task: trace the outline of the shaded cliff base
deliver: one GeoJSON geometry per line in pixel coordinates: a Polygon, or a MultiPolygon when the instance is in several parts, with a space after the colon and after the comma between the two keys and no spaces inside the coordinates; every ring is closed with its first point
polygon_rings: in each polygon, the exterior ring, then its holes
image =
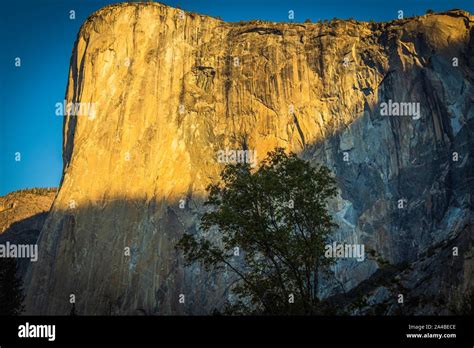
{"type": "MultiPolygon", "coordinates": [[[[472,218],[452,231],[445,240],[432,246],[417,259],[409,263],[390,264],[374,250],[369,251],[366,261],[376,260],[379,268],[374,274],[349,291],[336,294],[324,300],[327,309],[326,314],[359,315],[433,315],[472,314],[474,297],[472,279],[474,267],[474,230],[472,218]],[[453,256],[453,248],[457,248],[457,255],[453,256]],[[403,294],[403,304],[398,302],[403,294]]],[[[100,296],[99,302],[104,304],[94,314],[111,315],[127,314],[132,315],[158,315],[163,313],[185,315],[218,313],[220,307],[224,305],[228,298],[228,287],[223,289],[217,285],[223,280],[212,274],[205,276],[193,277],[196,269],[189,273],[184,271],[178,254],[171,251],[166,262],[167,268],[156,272],[161,279],[159,288],[155,288],[153,283],[148,284],[155,296],[156,307],[150,308],[131,292],[127,292],[128,284],[124,287],[116,283],[117,294],[108,294],[101,292],[102,283],[114,281],[114,273],[125,271],[129,272],[129,282],[134,284],[137,273],[149,272],[153,265],[138,256],[147,252],[137,253],[134,246],[131,251],[137,256],[123,257],[123,265],[113,265],[102,263],[100,254],[96,256],[97,264],[83,264],[84,269],[96,269],[96,277],[109,273],[109,277],[93,280],[87,286],[92,296],[100,296]],[[167,288],[177,289],[186,296],[186,305],[173,301],[179,294],[168,293],[167,288]],[[208,293],[197,293],[195,289],[202,289],[204,284],[208,293]],[[206,308],[204,312],[197,313],[195,308],[206,308]],[[116,297],[120,301],[111,301],[116,297]],[[126,310],[132,307],[136,310],[126,310]]],[[[11,224],[0,237],[0,243],[34,244],[49,212],[42,211],[11,224]]],[[[119,214],[149,209],[149,202],[122,200],[112,202],[105,202],[105,206],[89,206],[76,209],[85,209],[93,216],[99,215],[106,209],[112,209],[119,214]]],[[[185,210],[178,207],[168,207],[165,225],[174,224],[181,224],[188,214],[193,215],[199,211],[200,202],[189,201],[185,210]]],[[[66,227],[57,241],[57,247],[62,248],[81,235],[66,227]]],[[[16,208],[34,211],[30,206],[36,206],[35,196],[50,196],[55,192],[51,191],[29,196],[30,200],[17,200],[16,208]]],[[[87,308],[87,294],[75,293],[74,289],[69,289],[77,298],[75,309],[76,314],[80,315],[82,309],[87,308]]],[[[155,248],[157,243],[169,243],[169,251],[177,238],[163,239],[167,234],[158,233],[159,239],[150,242],[148,247],[155,248]]],[[[67,272],[72,276],[77,275],[77,265],[54,265],[60,273],[67,272]]],[[[72,308],[67,299],[53,299],[56,307],[60,301],[65,315],[69,314],[72,308]]],[[[64,212],[64,224],[70,227],[75,224],[74,215],[70,212],[64,212]]],[[[30,264],[29,260],[21,260],[19,273],[23,277],[30,264]]],[[[115,253],[111,249],[115,242],[103,240],[104,251],[109,245],[108,253],[115,253]]],[[[77,263],[81,263],[78,250],[69,250],[77,256],[77,263]]],[[[131,241],[124,241],[122,245],[133,245],[131,241]]],[[[123,247],[117,247],[115,252],[123,252],[123,247]]],[[[40,316],[45,313],[32,313],[40,316]]]]}
{"type": "Polygon", "coordinates": [[[380,267],[372,276],[344,294],[339,294],[326,299],[335,306],[355,315],[474,315],[474,286],[473,282],[474,262],[474,227],[472,219],[458,231],[449,235],[447,239],[431,247],[415,261],[411,263],[402,263],[394,265],[382,262],[380,267]],[[403,298],[403,304],[399,303],[401,294],[403,298]]]}

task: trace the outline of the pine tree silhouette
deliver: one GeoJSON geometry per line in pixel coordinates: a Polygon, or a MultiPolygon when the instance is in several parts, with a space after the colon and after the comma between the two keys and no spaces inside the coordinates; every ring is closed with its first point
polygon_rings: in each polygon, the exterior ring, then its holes
{"type": "Polygon", "coordinates": [[[22,286],[22,280],[17,275],[17,267],[16,260],[11,258],[0,258],[0,315],[4,315],[8,316],[19,315],[23,312],[24,308],[23,303],[24,298],[22,286]]]}

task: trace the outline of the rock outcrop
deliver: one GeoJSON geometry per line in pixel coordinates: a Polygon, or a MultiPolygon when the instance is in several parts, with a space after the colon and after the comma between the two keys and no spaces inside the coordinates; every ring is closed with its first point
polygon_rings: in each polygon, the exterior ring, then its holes
{"type": "Polygon", "coordinates": [[[0,197],[0,235],[4,235],[10,233],[14,233],[21,234],[23,230],[28,229],[35,230],[40,233],[45,218],[50,209],[56,193],[55,187],[50,189],[38,188],[36,189],[29,189],[12,192],[4,196],[0,197]],[[28,226],[21,227],[28,221],[30,222],[28,226]]]}
{"type": "MultiPolygon", "coordinates": [[[[362,243],[377,256],[363,261],[341,260],[334,269],[339,282],[326,284],[321,296],[351,290],[380,269],[380,258],[391,264],[414,263],[431,247],[445,240],[452,240],[472,224],[473,175],[472,146],[474,107],[474,17],[460,10],[383,23],[336,20],[324,24],[276,23],[259,21],[231,23],[153,3],[111,5],[96,12],[82,25],[72,54],[66,102],[89,107],[69,109],[64,121],[63,176],[59,192],[40,236],[40,259],[28,273],[27,311],[36,314],[69,314],[71,293],[75,295],[78,314],[204,314],[222,306],[226,299],[225,281],[196,267],[185,268],[173,245],[184,231],[197,232],[206,186],[217,178],[225,163],[219,163],[217,153],[227,149],[256,150],[258,161],[278,145],[315,163],[330,166],[338,180],[340,195],[330,206],[340,226],[333,238],[339,242],[362,243]],[[185,295],[185,304],[178,302],[180,293],[185,295]],[[394,105],[401,107],[398,117],[394,105]]],[[[458,291],[473,288],[472,256],[455,259],[459,276],[450,286],[458,291]]],[[[472,254],[472,237],[461,249],[472,254]]]]}
{"type": "MultiPolygon", "coordinates": [[[[46,219],[54,199],[56,192],[56,188],[35,188],[16,191],[0,197],[0,244],[4,245],[8,242],[11,244],[24,244],[31,245],[36,244],[41,230],[46,219]]],[[[20,259],[18,265],[18,272],[21,277],[24,276],[30,263],[29,259],[20,259]]]]}

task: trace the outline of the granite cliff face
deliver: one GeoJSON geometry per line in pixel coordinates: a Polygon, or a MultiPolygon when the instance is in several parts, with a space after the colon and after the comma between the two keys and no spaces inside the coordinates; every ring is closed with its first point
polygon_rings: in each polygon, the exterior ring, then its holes
{"type": "Polygon", "coordinates": [[[363,262],[341,260],[334,269],[341,284],[326,283],[322,296],[352,289],[387,264],[414,263],[431,248],[447,240],[464,240],[459,256],[445,256],[457,264],[455,282],[433,272],[440,285],[439,295],[445,297],[472,288],[472,180],[473,176],[472,145],[474,109],[474,17],[460,10],[385,23],[366,23],[340,20],[318,24],[254,22],[230,23],[153,3],[109,5],[92,15],[82,26],[73,51],[66,97],[68,103],[92,103],[93,107],[68,112],[64,122],[64,170],[60,189],[40,237],[40,260],[32,266],[28,275],[27,311],[33,314],[66,314],[70,312],[69,294],[75,294],[78,314],[188,314],[209,313],[226,301],[225,281],[195,267],[185,268],[173,245],[184,231],[197,231],[207,184],[217,179],[224,164],[218,162],[217,152],[226,149],[255,149],[259,161],[275,146],[281,146],[313,162],[329,165],[337,177],[341,195],[330,205],[340,226],[334,237],[338,242],[363,243],[373,256],[363,262]],[[413,103],[410,116],[393,115],[396,103],[413,103]],[[185,294],[185,304],[178,303],[179,294],[185,294]],[[392,117],[381,110],[389,104],[392,117]]]}

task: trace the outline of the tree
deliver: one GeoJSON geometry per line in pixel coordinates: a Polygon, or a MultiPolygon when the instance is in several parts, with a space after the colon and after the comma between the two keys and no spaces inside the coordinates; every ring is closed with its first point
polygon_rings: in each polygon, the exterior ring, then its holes
{"type": "Polygon", "coordinates": [[[253,171],[249,164],[232,164],[225,167],[221,174],[221,181],[208,187],[209,196],[204,205],[211,207],[201,218],[201,231],[195,235],[185,233],[176,246],[183,251],[187,263],[200,262],[207,270],[220,272],[231,271],[236,278],[230,290],[237,299],[227,306],[225,314],[320,314],[323,308],[318,296],[319,281],[332,261],[324,256],[324,248],[329,234],[336,225],[327,211],[327,200],[336,195],[335,181],[326,167],[315,168],[294,154],[286,154],[282,148],[277,148],[263,161],[259,169],[253,171]]]}
{"type": "Polygon", "coordinates": [[[435,13],[434,10],[430,9],[427,9],[426,12],[426,14],[434,14],[435,13]]]}
{"type": "Polygon", "coordinates": [[[22,289],[22,281],[17,275],[17,265],[15,259],[11,258],[0,258],[0,315],[20,315],[24,309],[23,303],[24,297],[22,289]]]}

